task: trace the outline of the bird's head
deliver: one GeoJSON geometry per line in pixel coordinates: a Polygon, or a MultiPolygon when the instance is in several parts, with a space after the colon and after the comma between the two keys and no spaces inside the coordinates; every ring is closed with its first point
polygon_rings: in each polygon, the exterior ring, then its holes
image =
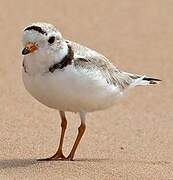
{"type": "Polygon", "coordinates": [[[66,46],[65,41],[62,36],[60,32],[52,25],[47,23],[33,23],[25,28],[23,32],[23,35],[22,40],[24,48],[23,47],[22,55],[26,56],[31,56],[35,54],[43,54],[47,55],[56,54],[58,54],[53,52],[58,52],[58,51],[63,49],[64,47],[64,55],[66,52],[65,53],[66,46]]]}

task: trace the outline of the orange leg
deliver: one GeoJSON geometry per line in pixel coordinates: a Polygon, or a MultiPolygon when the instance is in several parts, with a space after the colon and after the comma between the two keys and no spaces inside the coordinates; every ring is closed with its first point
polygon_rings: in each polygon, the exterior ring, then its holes
{"type": "Polygon", "coordinates": [[[64,138],[65,132],[67,125],[67,121],[65,115],[66,114],[62,111],[59,111],[62,122],[61,123],[61,128],[62,128],[61,132],[61,136],[59,146],[57,152],[51,157],[45,159],[41,159],[39,160],[52,161],[61,160],[65,160],[65,156],[63,155],[62,150],[64,138]]]}
{"type": "Polygon", "coordinates": [[[82,137],[84,133],[86,128],[85,121],[85,114],[84,113],[80,113],[81,123],[81,124],[78,129],[78,134],[76,138],[75,142],[70,153],[66,159],[67,160],[73,160],[76,150],[82,137]]]}

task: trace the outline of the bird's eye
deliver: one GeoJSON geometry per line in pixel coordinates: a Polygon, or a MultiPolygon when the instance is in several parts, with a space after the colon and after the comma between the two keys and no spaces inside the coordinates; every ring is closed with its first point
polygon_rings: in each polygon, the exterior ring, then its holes
{"type": "Polygon", "coordinates": [[[50,44],[54,43],[55,39],[55,36],[51,36],[48,40],[48,41],[50,44]]]}

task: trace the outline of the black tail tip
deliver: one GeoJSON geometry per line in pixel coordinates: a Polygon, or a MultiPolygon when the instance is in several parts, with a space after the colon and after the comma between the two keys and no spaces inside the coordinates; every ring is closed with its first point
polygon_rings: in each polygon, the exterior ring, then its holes
{"type": "Polygon", "coordinates": [[[144,77],[143,80],[149,81],[149,84],[159,84],[157,83],[163,80],[160,79],[147,77],[144,77]]]}

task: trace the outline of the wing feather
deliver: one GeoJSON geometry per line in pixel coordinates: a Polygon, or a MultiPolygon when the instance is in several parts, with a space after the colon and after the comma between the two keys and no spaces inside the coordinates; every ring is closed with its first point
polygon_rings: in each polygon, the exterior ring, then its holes
{"type": "Polygon", "coordinates": [[[125,73],[116,68],[106,57],[100,54],[95,51],[88,48],[77,43],[67,40],[66,41],[71,47],[74,52],[74,64],[76,67],[80,67],[92,70],[92,69],[96,69],[100,71],[106,79],[107,82],[116,86],[120,86],[118,87],[123,90],[130,86],[130,83],[131,85],[133,79],[125,73]]]}

